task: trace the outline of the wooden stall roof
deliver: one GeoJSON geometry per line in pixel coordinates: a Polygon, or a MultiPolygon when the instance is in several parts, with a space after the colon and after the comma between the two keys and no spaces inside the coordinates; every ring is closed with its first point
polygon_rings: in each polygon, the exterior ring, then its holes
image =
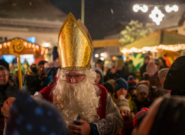
{"type": "Polygon", "coordinates": [[[107,47],[112,47],[116,46],[119,47],[124,45],[120,43],[118,39],[107,39],[105,40],[93,40],[92,44],[93,42],[93,45],[94,48],[107,47]]]}
{"type": "Polygon", "coordinates": [[[134,47],[137,48],[149,47],[153,46],[157,46],[162,44],[163,45],[172,45],[181,44],[185,44],[185,36],[178,34],[174,32],[164,31],[166,30],[159,30],[157,31],[152,33],[147,36],[144,37],[130,44],[126,45],[121,49],[130,49],[134,47]]]}
{"type": "Polygon", "coordinates": [[[40,46],[40,45],[29,42],[21,38],[17,38],[19,37],[8,40],[4,42],[1,42],[0,45],[0,56],[3,55],[11,55],[9,51],[9,49],[10,45],[13,40],[18,39],[22,40],[25,47],[24,50],[19,54],[34,54],[35,57],[36,55],[36,57],[40,55],[44,55],[44,54],[48,53],[48,49],[40,46]]]}

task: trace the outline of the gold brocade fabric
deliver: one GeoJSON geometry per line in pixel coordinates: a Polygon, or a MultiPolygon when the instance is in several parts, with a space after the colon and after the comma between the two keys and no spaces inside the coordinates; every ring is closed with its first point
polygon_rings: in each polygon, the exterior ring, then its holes
{"type": "Polygon", "coordinates": [[[59,34],[58,43],[58,51],[60,60],[62,67],[62,69],[67,70],[85,70],[90,68],[90,62],[93,51],[93,47],[91,42],[86,33],[88,31],[85,31],[72,14],[73,13],[70,13],[62,26],[59,34]]]}

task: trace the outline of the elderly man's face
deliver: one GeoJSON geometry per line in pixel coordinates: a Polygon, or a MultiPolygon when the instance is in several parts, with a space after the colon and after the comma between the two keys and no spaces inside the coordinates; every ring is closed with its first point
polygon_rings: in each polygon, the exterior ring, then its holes
{"type": "Polygon", "coordinates": [[[8,82],[9,76],[8,71],[4,70],[0,70],[0,85],[6,85],[8,82]]]}
{"type": "Polygon", "coordinates": [[[77,71],[70,71],[66,76],[66,81],[70,83],[76,83],[80,82],[85,78],[85,74],[78,73],[77,71]]]}

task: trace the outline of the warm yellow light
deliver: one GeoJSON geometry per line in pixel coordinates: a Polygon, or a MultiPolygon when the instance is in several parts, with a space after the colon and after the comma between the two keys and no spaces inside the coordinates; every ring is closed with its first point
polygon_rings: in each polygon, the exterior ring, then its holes
{"type": "Polygon", "coordinates": [[[117,58],[118,57],[114,56],[113,55],[112,60],[116,60],[117,58]]]}

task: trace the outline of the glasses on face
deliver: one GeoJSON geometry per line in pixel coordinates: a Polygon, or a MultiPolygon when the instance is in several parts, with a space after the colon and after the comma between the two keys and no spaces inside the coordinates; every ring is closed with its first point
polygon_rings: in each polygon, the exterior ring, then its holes
{"type": "Polygon", "coordinates": [[[3,78],[9,75],[7,74],[2,74],[4,75],[0,75],[0,79],[2,76],[3,78]]]}
{"type": "Polygon", "coordinates": [[[78,79],[82,79],[80,78],[86,76],[83,74],[81,75],[66,75],[66,79],[72,79],[73,78],[77,80],[78,79]]]}
{"type": "Polygon", "coordinates": [[[69,82],[74,82],[72,83],[77,82],[78,82],[82,81],[85,75],[83,74],[79,74],[81,75],[66,75],[66,81],[69,82]]]}

